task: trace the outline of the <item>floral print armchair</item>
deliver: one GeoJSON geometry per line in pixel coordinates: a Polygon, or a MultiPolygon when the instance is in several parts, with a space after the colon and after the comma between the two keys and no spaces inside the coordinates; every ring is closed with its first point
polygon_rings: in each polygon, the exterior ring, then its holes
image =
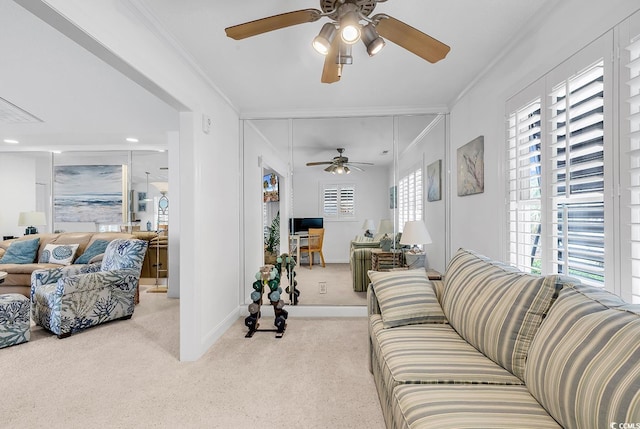
{"type": "Polygon", "coordinates": [[[51,269],[37,270],[31,274],[31,309],[34,322],[63,338],[83,329],[113,320],[131,318],[135,307],[134,300],[148,243],[142,240],[132,239],[116,239],[111,241],[107,247],[101,264],[81,265],[74,265],[51,269]]]}

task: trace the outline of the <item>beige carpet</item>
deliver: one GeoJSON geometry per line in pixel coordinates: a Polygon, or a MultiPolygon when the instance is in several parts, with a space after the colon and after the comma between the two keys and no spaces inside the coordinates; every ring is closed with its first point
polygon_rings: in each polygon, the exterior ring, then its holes
{"type": "MultiPolygon", "coordinates": [[[[1,383],[2,389],[0,426],[10,428],[84,428],[89,427],[114,428],[385,428],[372,376],[367,367],[367,326],[364,318],[320,319],[289,319],[287,331],[282,339],[275,339],[273,333],[259,332],[251,339],[244,338],[246,330],[240,318],[198,362],[178,362],[179,301],[166,298],[165,294],[143,294],[131,320],[114,322],[95,327],[62,340],[38,327],[33,327],[30,342],[0,350],[1,383]]],[[[263,318],[261,328],[271,327],[272,320],[263,318]]]]}
{"type": "MultiPolygon", "coordinates": [[[[354,292],[352,285],[352,277],[349,264],[326,264],[326,267],[314,264],[311,270],[303,259],[303,264],[296,267],[298,286],[300,293],[300,305],[361,305],[366,306],[366,292],[354,292]],[[326,288],[326,293],[321,293],[321,282],[326,288]]],[[[289,295],[285,295],[287,299],[289,295]]]]}

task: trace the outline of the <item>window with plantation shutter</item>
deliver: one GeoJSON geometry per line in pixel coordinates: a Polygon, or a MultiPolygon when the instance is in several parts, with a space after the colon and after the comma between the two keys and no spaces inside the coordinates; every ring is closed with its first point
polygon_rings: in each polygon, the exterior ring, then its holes
{"type": "Polygon", "coordinates": [[[422,167],[418,166],[400,179],[398,185],[398,219],[400,232],[407,221],[422,220],[423,195],[423,182],[422,167]]]}
{"type": "Polygon", "coordinates": [[[337,220],[340,219],[355,219],[355,185],[351,184],[327,184],[322,186],[322,209],[324,218],[337,220]]]}
{"type": "Polygon", "coordinates": [[[633,304],[640,304],[640,33],[630,39],[630,43],[626,48],[628,55],[628,63],[626,67],[629,76],[626,82],[626,99],[628,104],[627,121],[629,140],[629,162],[630,186],[631,236],[631,295],[633,304]]]}
{"type": "Polygon", "coordinates": [[[550,93],[549,165],[550,186],[552,206],[549,236],[551,240],[551,260],[553,272],[579,277],[585,283],[604,286],[605,224],[604,193],[604,67],[602,60],[580,72],[555,85],[550,93]]]}
{"type": "Polygon", "coordinates": [[[540,273],[541,263],[542,228],[541,203],[542,188],[541,179],[541,99],[537,98],[510,114],[508,118],[507,178],[508,182],[508,243],[510,263],[525,272],[540,273]]]}

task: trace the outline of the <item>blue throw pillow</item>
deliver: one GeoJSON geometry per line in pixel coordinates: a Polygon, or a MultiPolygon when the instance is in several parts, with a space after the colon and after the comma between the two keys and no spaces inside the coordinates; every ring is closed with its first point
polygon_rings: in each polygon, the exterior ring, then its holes
{"type": "Polygon", "coordinates": [[[78,257],[73,264],[87,264],[94,257],[105,252],[105,250],[109,242],[108,240],[102,240],[100,239],[95,241],[85,250],[83,254],[78,257]]]}
{"type": "Polygon", "coordinates": [[[4,256],[0,259],[0,263],[5,264],[27,264],[32,263],[35,261],[39,245],[40,238],[28,240],[20,240],[12,242],[5,252],[4,256]]]}

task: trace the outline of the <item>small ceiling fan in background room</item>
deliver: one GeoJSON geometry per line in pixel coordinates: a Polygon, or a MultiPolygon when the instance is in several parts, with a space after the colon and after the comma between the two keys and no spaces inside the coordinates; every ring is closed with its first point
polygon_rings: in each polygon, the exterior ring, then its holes
{"type": "Polygon", "coordinates": [[[290,26],[316,21],[323,17],[328,17],[333,22],[325,23],[312,43],[315,50],[326,56],[321,79],[322,83],[333,83],[340,80],[343,66],[353,64],[352,46],[360,40],[362,40],[370,57],[376,55],[385,45],[384,37],[427,61],[434,63],[444,58],[450,52],[450,47],[434,38],[386,14],[379,14],[369,17],[378,3],[386,2],[388,0],[319,0],[322,11],[315,9],[306,9],[285,13],[256,20],[226,28],[225,31],[228,37],[239,40],[290,26]]]}
{"type": "Polygon", "coordinates": [[[350,174],[352,168],[358,171],[365,171],[356,165],[373,165],[375,164],[364,162],[349,162],[348,157],[343,156],[344,148],[337,148],[339,155],[335,157],[330,161],[312,162],[305,163],[307,166],[330,165],[324,170],[333,174],[350,174]]]}

